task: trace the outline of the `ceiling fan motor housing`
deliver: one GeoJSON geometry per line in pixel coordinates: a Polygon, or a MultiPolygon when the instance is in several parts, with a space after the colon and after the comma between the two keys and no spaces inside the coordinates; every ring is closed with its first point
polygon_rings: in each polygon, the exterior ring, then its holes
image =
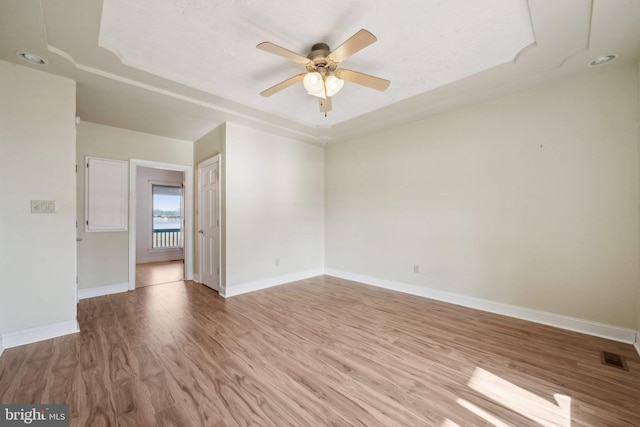
{"type": "Polygon", "coordinates": [[[310,55],[317,51],[325,51],[324,54],[324,56],[328,55],[330,51],[330,49],[328,45],[324,43],[317,43],[312,46],[311,51],[312,51],[310,55]]]}
{"type": "Polygon", "coordinates": [[[306,68],[309,72],[316,71],[320,72],[324,74],[328,71],[333,72],[337,67],[336,63],[327,58],[330,53],[330,49],[328,45],[324,43],[317,43],[312,46],[312,50],[307,57],[313,62],[308,64],[306,68]]]}

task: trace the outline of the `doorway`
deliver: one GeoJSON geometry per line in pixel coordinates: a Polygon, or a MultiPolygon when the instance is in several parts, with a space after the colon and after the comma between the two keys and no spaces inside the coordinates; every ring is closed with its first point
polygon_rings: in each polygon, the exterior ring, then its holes
{"type": "Polygon", "coordinates": [[[136,223],[136,265],[141,264],[184,260],[184,193],[183,188],[184,172],[138,166],[137,170],[136,223]]]}
{"type": "MultiPolygon", "coordinates": [[[[168,276],[175,277],[176,264],[170,265],[168,270],[162,266],[152,264],[181,260],[182,273],[179,280],[193,280],[193,170],[191,166],[171,164],[135,159],[131,159],[129,175],[130,188],[129,231],[129,290],[135,289],[137,280],[136,276],[137,264],[141,261],[150,263],[149,267],[158,267],[158,272],[174,271],[168,276]],[[158,204],[164,196],[180,194],[180,209],[162,209],[164,205],[158,207],[158,215],[153,215],[154,189],[156,189],[158,204]],[[139,180],[138,175],[150,174],[150,179],[139,180]],[[172,180],[158,177],[175,176],[172,180]]],[[[159,280],[157,274],[150,277],[157,277],[151,281],[159,280]]]]}

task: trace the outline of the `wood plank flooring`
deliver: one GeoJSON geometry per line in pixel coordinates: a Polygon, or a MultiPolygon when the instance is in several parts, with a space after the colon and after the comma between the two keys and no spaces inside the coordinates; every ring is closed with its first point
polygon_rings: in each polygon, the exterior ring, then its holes
{"type": "Polygon", "coordinates": [[[184,263],[181,259],[176,261],[159,262],[136,264],[136,288],[155,285],[182,281],[184,277],[184,263]]]}
{"type": "Polygon", "coordinates": [[[640,426],[640,359],[633,346],[323,276],[223,300],[207,287],[192,282],[146,287],[127,293],[82,300],[79,305],[80,333],[6,350],[0,359],[0,402],[5,403],[69,403],[73,426],[420,426],[640,426]],[[600,349],[625,356],[629,372],[600,364],[600,349]]]}

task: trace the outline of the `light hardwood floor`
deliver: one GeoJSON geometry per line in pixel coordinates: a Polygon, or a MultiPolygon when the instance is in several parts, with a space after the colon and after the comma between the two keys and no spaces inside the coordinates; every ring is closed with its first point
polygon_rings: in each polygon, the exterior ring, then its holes
{"type": "Polygon", "coordinates": [[[180,260],[176,261],[159,262],[136,264],[136,288],[155,285],[182,281],[184,277],[184,262],[180,260]]]}
{"type": "Polygon", "coordinates": [[[640,359],[632,346],[324,276],[226,299],[206,287],[192,282],[146,287],[131,292],[83,300],[79,304],[80,333],[6,350],[0,359],[0,399],[2,403],[69,403],[73,425],[86,426],[170,426],[352,426],[640,426],[640,359]],[[629,372],[600,364],[600,349],[626,356],[629,372]]]}

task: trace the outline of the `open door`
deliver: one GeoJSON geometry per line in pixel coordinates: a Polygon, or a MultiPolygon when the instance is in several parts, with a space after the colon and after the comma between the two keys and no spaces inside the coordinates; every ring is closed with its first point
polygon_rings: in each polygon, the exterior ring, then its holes
{"type": "Polygon", "coordinates": [[[219,292],[220,292],[219,265],[220,256],[219,207],[219,155],[198,164],[199,215],[199,226],[198,233],[200,252],[200,281],[207,286],[219,292]]]}

